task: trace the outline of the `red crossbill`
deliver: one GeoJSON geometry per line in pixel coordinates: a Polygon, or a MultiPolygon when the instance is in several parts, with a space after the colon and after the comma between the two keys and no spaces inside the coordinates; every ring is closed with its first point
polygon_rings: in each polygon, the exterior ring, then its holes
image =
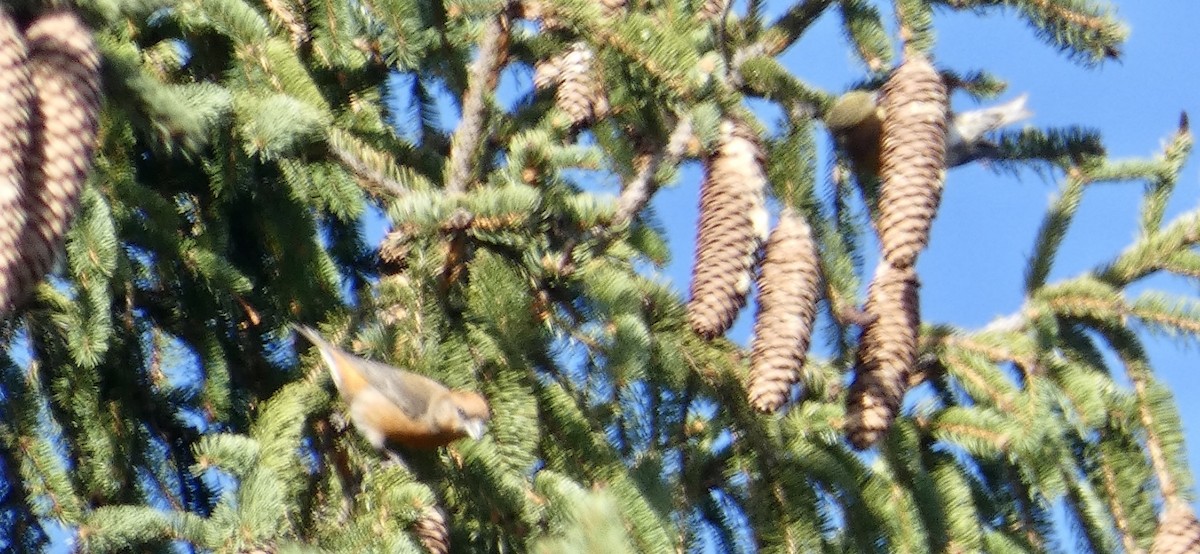
{"type": "Polygon", "coordinates": [[[385,451],[389,445],[427,449],[445,445],[461,437],[480,439],[491,416],[486,398],[476,392],[453,390],[427,377],[350,354],[325,340],[310,328],[294,324],[295,329],[317,347],[340,394],[347,404],[350,418],[362,435],[376,448],[385,451]]]}

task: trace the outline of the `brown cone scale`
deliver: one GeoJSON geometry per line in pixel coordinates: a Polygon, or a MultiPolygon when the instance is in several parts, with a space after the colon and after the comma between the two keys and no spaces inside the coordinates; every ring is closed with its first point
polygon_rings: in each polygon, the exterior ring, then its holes
{"type": "Polygon", "coordinates": [[[873,320],[865,327],[859,346],[856,364],[856,374],[847,396],[845,429],[849,442],[859,450],[873,446],[886,432],[896,417],[906,390],[908,378],[916,359],[919,319],[918,282],[913,268],[896,268],[884,262],[878,266],[875,276],[868,289],[865,311],[873,320]]]}
{"type": "Polygon", "coordinates": [[[575,43],[565,52],[550,62],[557,71],[552,77],[540,77],[535,74],[535,82],[557,81],[558,85],[555,98],[557,107],[569,116],[573,125],[583,124],[606,115],[609,109],[608,100],[594,67],[594,54],[587,44],[581,41],[575,43]]]}
{"type": "Polygon", "coordinates": [[[1190,508],[1182,504],[1167,509],[1155,534],[1150,554],[1180,554],[1200,552],[1200,523],[1190,508]]]}
{"type": "Polygon", "coordinates": [[[560,66],[561,60],[561,56],[556,56],[545,60],[540,60],[535,63],[533,81],[535,89],[540,90],[549,88],[556,85],[560,81],[562,70],[560,66]]]}
{"type": "Polygon", "coordinates": [[[450,539],[445,517],[437,507],[429,507],[423,513],[413,524],[413,532],[424,547],[432,554],[448,554],[450,547],[450,539]]]}
{"type": "Polygon", "coordinates": [[[758,250],[766,237],[767,215],[765,204],[766,175],[763,168],[763,157],[757,135],[742,123],[726,120],[721,123],[719,141],[714,153],[705,160],[705,176],[701,185],[700,216],[688,307],[689,324],[696,333],[708,340],[721,335],[730,327],[745,302],[752,280],[758,250]]]}
{"type": "Polygon", "coordinates": [[[775,412],[786,400],[790,386],[799,380],[808,349],[820,291],[820,275],[816,245],[807,222],[789,209],[784,209],[774,230],[769,235],[758,281],[759,293],[759,307],[755,322],[751,354],[748,394],[751,405],[762,412],[775,412]]]}
{"type": "Polygon", "coordinates": [[[909,52],[905,60],[883,86],[881,105],[883,113],[881,165],[880,169],[881,185],[877,225],[885,259],[893,266],[906,267],[914,264],[918,255],[928,244],[930,228],[939,204],[945,171],[947,90],[939,74],[923,55],[909,52]]]}
{"type": "Polygon", "coordinates": [[[50,11],[36,19],[25,32],[29,48],[31,77],[36,92],[32,130],[32,146],[29,164],[25,203],[28,219],[21,238],[22,270],[16,281],[25,290],[42,279],[50,268],[72,219],[89,169],[96,140],[100,99],[99,55],[90,30],[70,11],[50,11]]]}
{"type": "Polygon", "coordinates": [[[30,122],[34,92],[28,62],[28,51],[24,38],[7,11],[0,9],[0,315],[5,314],[15,299],[23,293],[24,285],[16,279],[21,262],[19,241],[26,219],[24,200],[26,165],[30,143],[30,122]]]}

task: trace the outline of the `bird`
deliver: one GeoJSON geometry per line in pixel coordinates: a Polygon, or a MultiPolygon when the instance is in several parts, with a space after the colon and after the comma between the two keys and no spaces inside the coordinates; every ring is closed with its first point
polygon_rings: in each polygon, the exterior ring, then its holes
{"type": "MultiPolygon", "coordinates": [[[[826,112],[824,118],[826,126],[847,154],[857,173],[877,176],[880,162],[883,111],[879,104],[879,92],[867,90],[851,90],[838,98],[826,112]]],[[[993,157],[999,154],[998,147],[985,137],[987,133],[1029,118],[1033,115],[1026,105],[1029,95],[1023,94],[1003,104],[951,114],[947,127],[946,168],[953,168],[984,158],[993,157]]]]}
{"type": "Polygon", "coordinates": [[[337,389],[347,405],[351,422],[374,448],[392,456],[391,446],[428,450],[443,446],[463,437],[479,440],[483,435],[491,416],[487,399],[477,392],[450,389],[438,382],[418,374],[351,354],[327,341],[311,328],[293,323],[293,328],[317,347],[337,389]]]}
{"type": "Polygon", "coordinates": [[[1002,104],[954,114],[948,127],[946,158],[946,167],[956,167],[982,158],[993,157],[1000,153],[997,146],[985,138],[985,134],[1032,117],[1033,113],[1026,106],[1029,94],[1022,94],[1002,104]]]}

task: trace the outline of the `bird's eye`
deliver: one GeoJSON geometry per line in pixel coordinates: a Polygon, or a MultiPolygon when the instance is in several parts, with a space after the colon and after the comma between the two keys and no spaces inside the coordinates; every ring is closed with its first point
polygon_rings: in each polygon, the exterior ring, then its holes
{"type": "Polygon", "coordinates": [[[461,408],[457,408],[457,412],[459,417],[465,419],[467,418],[465,411],[461,408]]]}

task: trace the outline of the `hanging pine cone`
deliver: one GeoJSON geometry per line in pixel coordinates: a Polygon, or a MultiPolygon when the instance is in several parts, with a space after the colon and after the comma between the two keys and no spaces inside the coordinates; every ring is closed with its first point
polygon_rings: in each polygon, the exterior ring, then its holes
{"type": "Polygon", "coordinates": [[[31,78],[36,92],[31,136],[33,145],[29,162],[25,204],[28,220],[21,239],[22,270],[17,279],[18,284],[27,286],[41,280],[52,264],[73,216],[90,164],[96,138],[100,98],[99,55],[90,31],[73,12],[53,11],[40,16],[26,31],[31,78]]]}
{"type": "Polygon", "coordinates": [[[413,524],[413,532],[418,538],[422,545],[432,554],[449,554],[450,539],[444,515],[437,507],[428,507],[413,524]]]}
{"type": "Polygon", "coordinates": [[[536,90],[541,90],[556,86],[560,81],[562,71],[560,64],[562,60],[562,56],[556,56],[545,60],[540,60],[535,63],[534,68],[533,84],[536,90]]]}
{"type": "Polygon", "coordinates": [[[808,348],[819,295],[819,270],[816,247],[809,226],[803,217],[785,208],[780,215],[779,222],[768,238],[759,278],[759,308],[755,323],[748,388],[749,402],[760,411],[773,412],[785,402],[789,386],[799,379],[808,348]]]}
{"type": "Polygon", "coordinates": [[[1151,554],[1183,554],[1200,552],[1200,523],[1190,508],[1186,504],[1178,503],[1168,508],[1162,517],[1154,538],[1151,554]]]}
{"type": "Polygon", "coordinates": [[[919,319],[918,284],[915,272],[912,267],[896,268],[882,261],[868,289],[865,311],[874,319],[865,327],[858,349],[855,378],[848,391],[845,428],[850,443],[857,449],[865,449],[876,443],[888,429],[897,414],[907,387],[907,380],[916,359],[919,319]]]}
{"type": "Polygon", "coordinates": [[[764,193],[766,178],[763,167],[764,160],[756,134],[743,123],[725,120],[720,125],[720,138],[715,152],[705,160],[705,177],[701,186],[700,217],[688,308],[689,322],[696,333],[708,339],[721,335],[727,330],[744,304],[751,283],[758,250],[766,236],[767,220],[764,193]]]}
{"type": "Polygon", "coordinates": [[[883,129],[880,176],[882,181],[879,203],[878,229],[885,259],[897,268],[914,265],[917,255],[927,246],[930,228],[940,200],[945,170],[947,91],[941,77],[925,57],[918,53],[909,53],[904,62],[885,83],[882,92],[883,129]]]}
{"type": "Polygon", "coordinates": [[[26,159],[30,144],[30,119],[34,92],[28,64],[28,52],[23,36],[5,9],[0,9],[0,314],[5,314],[17,296],[21,296],[29,284],[16,278],[21,262],[18,243],[26,218],[23,202],[26,170],[26,159]]]}
{"type": "Polygon", "coordinates": [[[575,43],[564,53],[557,57],[553,63],[558,69],[556,79],[559,85],[556,94],[556,106],[570,117],[572,125],[577,125],[605,116],[609,108],[607,97],[593,65],[594,53],[585,42],[580,41],[575,43]]]}

